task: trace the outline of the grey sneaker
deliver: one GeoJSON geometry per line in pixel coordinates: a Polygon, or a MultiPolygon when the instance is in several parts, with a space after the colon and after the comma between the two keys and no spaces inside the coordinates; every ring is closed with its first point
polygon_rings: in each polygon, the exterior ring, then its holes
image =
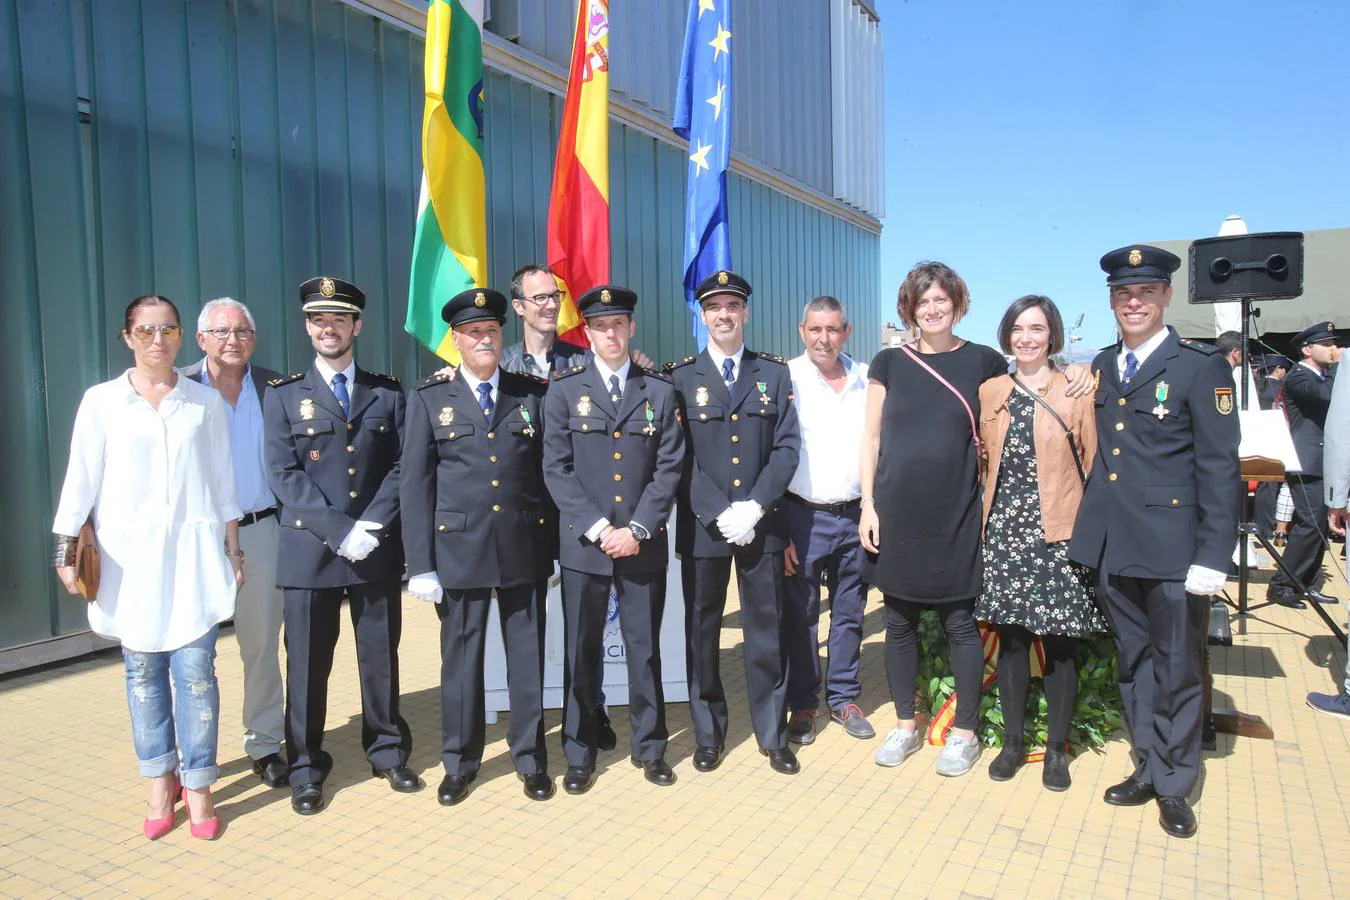
{"type": "Polygon", "coordinates": [[[881,746],[876,752],[874,758],[877,765],[885,767],[894,767],[899,765],[909,756],[916,752],[922,746],[922,738],[917,730],[906,731],[896,728],[888,732],[881,746]]]}
{"type": "Polygon", "coordinates": [[[1350,692],[1344,689],[1337,695],[1332,695],[1314,692],[1307,695],[1306,702],[1309,707],[1317,711],[1333,717],[1350,720],[1350,692]]]}
{"type": "Polygon", "coordinates": [[[937,762],[936,770],[939,775],[954,777],[963,775],[970,771],[982,751],[978,739],[966,739],[950,733],[937,762]]]}

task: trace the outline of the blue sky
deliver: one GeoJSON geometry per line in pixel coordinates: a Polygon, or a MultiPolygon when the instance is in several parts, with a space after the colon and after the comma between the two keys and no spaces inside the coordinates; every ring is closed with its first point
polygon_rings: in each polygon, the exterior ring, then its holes
{"type": "Polygon", "coordinates": [[[1242,214],[1252,231],[1305,230],[1350,226],[1350,4],[1337,0],[1274,2],[1202,0],[1008,3],[988,0],[878,0],[885,54],[886,213],[881,241],[882,321],[894,321],[895,292],[914,261],[942,259],[964,276],[972,292],[972,309],[956,331],[968,339],[993,344],[998,321],[1010,301],[1025,293],[1045,293],[1059,304],[1067,325],[1085,312],[1079,347],[1089,351],[1115,340],[1099,256],[1131,242],[1212,237],[1226,214],[1242,214]]]}

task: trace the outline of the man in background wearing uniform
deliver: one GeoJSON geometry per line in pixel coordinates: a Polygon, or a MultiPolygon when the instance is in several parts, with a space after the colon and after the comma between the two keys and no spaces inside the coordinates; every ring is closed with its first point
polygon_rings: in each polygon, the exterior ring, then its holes
{"type": "Polygon", "coordinates": [[[722,763],[729,715],[720,674],[720,634],[732,562],[737,571],[750,716],[759,747],[776,772],[795,775],[800,766],[786,739],[786,658],[781,636],[785,583],[783,556],[788,540],[782,497],[797,467],[800,440],[789,374],[784,361],[748,350],[743,343],[751,285],[733,272],[719,271],[708,277],[695,291],[710,341],[704,351],[668,367],[684,411],[688,453],[677,518],[677,549],[682,557],[690,705],[696,745],[692,766],[700,772],[712,771],[722,763]]]}
{"type": "MultiPolygon", "coordinates": [[[[1322,565],[1328,538],[1328,514],[1323,493],[1323,434],[1335,376],[1330,372],[1339,355],[1332,322],[1321,322],[1306,328],[1292,339],[1291,348],[1300,361],[1289,371],[1283,382],[1284,409],[1301,468],[1300,472],[1288,474],[1287,479],[1294,510],[1283,555],[1285,565],[1314,602],[1332,604],[1339,602],[1319,589],[1323,578],[1322,565]]],[[[1306,607],[1294,582],[1280,569],[1271,579],[1266,599],[1291,607],[1306,607]]]]}
{"type": "Polygon", "coordinates": [[[1235,389],[1228,360],[1211,346],[1179,338],[1162,320],[1172,295],[1171,276],[1181,264],[1173,253],[1140,244],[1108,253],[1101,259],[1121,340],[1095,358],[1098,453],[1081,504],[1070,548],[1071,559],[1097,570],[1098,595],[1111,624],[1118,655],[1118,677],[1136,765],[1130,776],[1104,793],[1107,804],[1133,807],[1156,799],[1164,832],[1182,839],[1196,834],[1197,822],[1187,799],[1199,776],[1203,703],[1201,655],[1206,637],[1203,625],[1209,597],[1223,590],[1238,524],[1238,431],[1235,389]]]}
{"type": "Polygon", "coordinates": [[[327,705],[327,685],[338,635],[342,599],[346,596],[354,629],[362,700],[362,743],[374,774],[386,778],[395,792],[414,792],[424,785],[406,764],[412,747],[409,728],[399,713],[398,646],[401,634],[401,585],[403,558],[399,526],[399,465],[405,401],[396,378],[363,370],[354,364],[353,343],[360,332],[366,297],[354,284],[334,278],[316,276],[300,286],[302,309],[317,358],[308,370],[271,382],[264,398],[266,457],[273,491],[282,508],[277,582],[283,589],[287,674],[286,739],[293,810],[303,816],[318,813],[326,805],[322,786],[332,767],[332,758],[322,747],[327,705]]]}
{"type": "Polygon", "coordinates": [[[447,807],[463,801],[479,771],[485,746],[484,650],[492,593],[495,589],[506,657],[510,710],[507,746],[528,798],[544,802],[556,792],[547,768],[542,709],[545,611],[535,586],[552,568],[549,503],[542,476],[542,401],[547,386],[541,379],[502,371],[499,366],[507,300],[499,291],[473,288],[452,297],[441,310],[462,360],[456,378],[434,375],[410,394],[401,487],[410,594],[435,605],[440,622],[443,779],[438,789],[438,802],[447,807]]]}
{"type": "Polygon", "coordinates": [[[278,655],[284,599],[277,586],[278,526],[276,502],[269,485],[265,460],[262,401],[267,383],[281,377],[279,373],[250,363],[258,342],[254,318],[244,304],[227,297],[206,302],[199,315],[196,339],[206,357],[181,371],[184,375],[216,389],[226,401],[237,499],[244,514],[239,523],[240,548],[244,553],[245,583],[238,589],[233,626],[244,671],[243,702],[244,748],[256,773],[267,787],[280,788],[288,783],[288,767],[280,752],[284,738],[284,696],[278,655]]]}
{"type": "Polygon", "coordinates": [[[677,399],[667,378],[634,365],[628,356],[637,294],[609,284],[587,292],[577,303],[594,351],[593,360],[554,377],[545,400],[545,481],[560,513],[559,531],[567,673],[562,732],[568,766],[563,785],[568,794],[582,794],[594,784],[598,725],[595,702],[597,671],[601,669],[604,633],[611,582],[617,597],[628,673],[631,762],[643,770],[648,781],[661,786],[673,784],[676,776],[664,759],[668,735],[661,678],[660,635],[665,600],[668,557],[666,526],[683,470],[684,434],[676,417],[677,399]]]}

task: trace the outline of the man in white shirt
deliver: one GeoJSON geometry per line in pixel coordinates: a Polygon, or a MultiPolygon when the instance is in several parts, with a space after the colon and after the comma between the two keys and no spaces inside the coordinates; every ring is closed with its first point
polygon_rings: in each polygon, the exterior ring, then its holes
{"type": "Polygon", "coordinates": [[[831,608],[827,655],[826,703],[832,719],[840,723],[851,736],[864,739],[874,737],[875,731],[856,702],[860,695],[860,650],[866,587],[862,580],[863,557],[858,528],[860,505],[859,455],[865,409],[867,367],[841,352],[852,333],[843,305],[834,297],[820,296],[806,304],[798,330],[806,352],[788,362],[801,434],[800,458],[785,498],[790,541],[785,552],[786,593],[784,608],[784,642],[787,659],[788,740],[801,744],[811,744],[820,700],[821,672],[817,647],[822,573],[828,582],[831,608]]]}
{"type": "Polygon", "coordinates": [[[277,585],[278,534],[277,503],[269,485],[264,457],[262,399],[267,382],[281,377],[279,373],[250,363],[258,342],[255,321],[245,305],[228,297],[208,301],[199,313],[196,340],[206,357],[181,371],[183,375],[215,389],[226,400],[237,500],[244,513],[239,526],[240,547],[244,552],[245,581],[236,598],[234,630],[244,671],[243,706],[244,748],[262,782],[272,788],[286,787],[288,767],[280,752],[284,736],[283,690],[278,655],[284,601],[277,585]]]}
{"type": "MultiPolygon", "coordinates": [[[[1347,508],[1350,491],[1350,378],[1333,380],[1329,407],[1325,419],[1323,457],[1324,500],[1328,509],[1328,524],[1331,532],[1340,536],[1346,535],[1347,508]]],[[[1345,681],[1337,694],[1310,692],[1305,701],[1310,708],[1328,715],[1350,721],[1350,662],[1348,662],[1345,681]]]]}

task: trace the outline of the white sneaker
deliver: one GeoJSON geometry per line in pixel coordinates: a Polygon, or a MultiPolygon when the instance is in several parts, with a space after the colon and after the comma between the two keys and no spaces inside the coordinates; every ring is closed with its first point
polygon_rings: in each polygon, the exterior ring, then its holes
{"type": "Polygon", "coordinates": [[[922,745],[922,738],[917,730],[904,731],[897,727],[888,732],[882,744],[876,752],[874,758],[877,765],[885,767],[894,767],[899,765],[909,756],[916,752],[922,745]]]}
{"type": "Polygon", "coordinates": [[[969,772],[980,755],[982,747],[977,739],[966,739],[950,733],[936,764],[936,770],[939,775],[954,777],[960,776],[969,772]]]}

